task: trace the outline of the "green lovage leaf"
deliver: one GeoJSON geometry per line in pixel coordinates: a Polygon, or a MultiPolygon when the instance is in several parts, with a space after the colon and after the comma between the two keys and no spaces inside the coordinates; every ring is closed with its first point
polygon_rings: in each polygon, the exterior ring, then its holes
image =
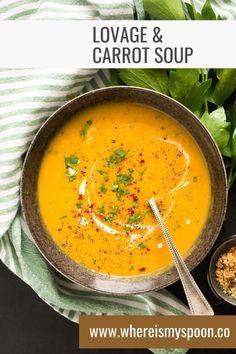
{"type": "Polygon", "coordinates": [[[226,112],[229,114],[227,115],[228,121],[232,122],[231,123],[231,152],[232,162],[235,169],[236,169],[236,101],[235,101],[232,107],[230,112],[226,112]]]}
{"type": "Polygon", "coordinates": [[[126,85],[131,86],[135,86],[142,87],[154,90],[161,93],[168,94],[168,78],[167,71],[163,69],[123,69],[119,70],[119,76],[120,78],[126,85]]]}
{"type": "Polygon", "coordinates": [[[150,18],[156,20],[185,20],[185,17],[183,8],[181,0],[144,0],[143,3],[145,11],[149,14],[150,18]]]}
{"type": "Polygon", "coordinates": [[[232,116],[231,121],[234,128],[236,128],[236,100],[233,105],[232,111],[232,115],[230,116],[232,116]]]}
{"type": "Polygon", "coordinates": [[[222,154],[228,156],[230,155],[229,149],[230,135],[230,122],[226,122],[226,116],[225,111],[223,107],[220,107],[214,111],[209,114],[209,113],[205,112],[201,118],[201,120],[210,132],[215,140],[222,154]]]}
{"type": "Polygon", "coordinates": [[[216,75],[219,81],[217,83],[214,91],[212,97],[214,103],[219,106],[223,104],[230,96],[234,91],[236,88],[236,69],[220,69],[216,70],[216,75]]]}
{"type": "Polygon", "coordinates": [[[201,83],[196,83],[189,92],[186,97],[185,100],[184,104],[190,109],[198,115],[200,110],[208,96],[211,87],[212,81],[213,80],[209,79],[201,83]]]}
{"type": "Polygon", "coordinates": [[[206,1],[201,11],[201,17],[198,19],[205,20],[217,20],[217,17],[211,5],[211,1],[210,0],[206,0],[206,1]]]}
{"type": "Polygon", "coordinates": [[[183,4],[185,12],[186,18],[188,19],[195,20],[199,20],[201,16],[202,15],[198,12],[197,11],[195,6],[194,1],[191,1],[191,5],[190,3],[185,3],[183,4]]]}
{"type": "Polygon", "coordinates": [[[235,128],[232,135],[231,142],[231,153],[234,166],[236,169],[236,128],[235,128]]]}
{"type": "Polygon", "coordinates": [[[211,1],[210,0],[206,0],[206,1],[202,9],[200,14],[196,9],[194,2],[195,1],[191,1],[191,5],[190,3],[185,3],[184,5],[186,16],[189,20],[189,18],[192,20],[217,20],[222,18],[218,17],[217,17],[211,5],[211,1]],[[186,12],[187,10],[187,14],[186,12]]]}
{"type": "Polygon", "coordinates": [[[114,69],[111,69],[110,72],[110,77],[109,86],[118,86],[122,85],[122,82],[119,76],[119,74],[118,70],[114,69]]]}
{"type": "Polygon", "coordinates": [[[169,90],[172,97],[180,102],[184,102],[186,96],[189,92],[192,87],[198,82],[199,82],[199,76],[200,74],[198,69],[179,69],[175,70],[171,70],[170,72],[169,79],[169,90]]]}
{"type": "Polygon", "coordinates": [[[179,69],[177,70],[171,70],[169,80],[169,90],[172,97],[182,103],[194,112],[198,114],[200,110],[208,96],[209,91],[212,83],[211,79],[204,81],[201,84],[199,81],[199,76],[200,74],[198,69],[179,69]]]}

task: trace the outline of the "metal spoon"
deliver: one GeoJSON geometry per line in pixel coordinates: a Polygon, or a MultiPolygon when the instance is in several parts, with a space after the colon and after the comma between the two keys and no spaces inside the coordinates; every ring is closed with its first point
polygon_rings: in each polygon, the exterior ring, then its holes
{"type": "Polygon", "coordinates": [[[168,245],[173,258],[180,278],[183,286],[190,309],[191,313],[194,315],[214,315],[213,310],[207,301],[193,278],[188,269],[183,259],[180,255],[171,237],[161,216],[158,208],[154,198],[148,199],[148,201],[151,208],[158,222],[162,232],[168,245]]]}

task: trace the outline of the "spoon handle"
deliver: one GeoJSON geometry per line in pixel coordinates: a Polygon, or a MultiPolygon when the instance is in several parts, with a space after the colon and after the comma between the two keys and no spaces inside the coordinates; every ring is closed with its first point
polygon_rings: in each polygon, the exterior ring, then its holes
{"type": "Polygon", "coordinates": [[[213,310],[207,301],[193,278],[188,269],[183,259],[180,255],[173,241],[163,220],[161,216],[158,208],[154,198],[150,198],[149,201],[150,206],[158,222],[162,232],[168,245],[173,258],[183,286],[190,309],[191,313],[194,315],[214,315],[213,310]]]}

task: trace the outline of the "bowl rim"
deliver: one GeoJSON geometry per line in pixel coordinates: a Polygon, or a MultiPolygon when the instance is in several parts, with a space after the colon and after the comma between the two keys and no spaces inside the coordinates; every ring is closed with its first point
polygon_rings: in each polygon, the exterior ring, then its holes
{"type": "MultiPolygon", "coordinates": [[[[194,122],[197,129],[199,126],[202,132],[209,141],[220,164],[223,194],[224,198],[220,212],[219,219],[215,228],[215,235],[204,251],[204,255],[200,254],[195,258],[194,263],[190,265],[189,256],[186,257],[186,263],[190,270],[196,267],[205,257],[212,247],[217,238],[223,223],[226,211],[228,195],[227,194],[227,185],[226,172],[224,167],[223,160],[218,147],[209,132],[199,119],[186,107],[172,98],[164,94],[145,88],[130,86],[112,86],[101,88],[87,92],[67,102],[60,107],[43,123],[34,137],[27,151],[23,165],[23,169],[20,184],[20,200],[22,208],[22,213],[37,247],[46,260],[60,273],[72,281],[86,287],[103,293],[117,295],[128,295],[141,293],[165,287],[180,279],[174,266],[171,269],[172,274],[160,285],[157,284],[155,275],[143,276],[139,275],[130,277],[126,276],[110,276],[90,270],[90,269],[80,266],[63,253],[48,234],[48,238],[55,244],[50,247],[56,247],[55,254],[56,259],[53,259],[47,249],[43,247],[30,220],[28,209],[29,204],[26,190],[27,184],[27,171],[30,165],[30,158],[42,133],[46,129],[48,125],[66,110],[75,104],[88,97],[107,92],[113,93],[118,91],[129,92],[153,95],[156,99],[163,100],[179,109],[194,122]],[[128,282],[133,285],[127,290],[128,282]],[[64,266],[60,265],[60,260],[64,266]],[[70,267],[77,270],[70,269],[70,267]]],[[[178,119],[170,114],[164,111],[164,113],[168,114],[174,119],[178,121],[178,119]]],[[[134,96],[131,101],[135,102],[134,96]]],[[[99,105],[100,102],[94,103],[99,105]]],[[[147,103],[150,108],[151,104],[147,103]]]]}
{"type": "Polygon", "coordinates": [[[219,286],[215,276],[215,271],[216,263],[220,256],[222,254],[226,252],[231,248],[234,247],[233,245],[229,245],[225,250],[224,246],[231,241],[235,241],[235,246],[236,248],[236,234],[224,238],[220,243],[218,243],[214,248],[210,260],[207,277],[209,285],[214,295],[219,299],[232,306],[236,306],[236,299],[234,299],[227,294],[223,292],[223,291],[220,286],[219,286]],[[220,254],[217,253],[220,252],[220,254]]]}

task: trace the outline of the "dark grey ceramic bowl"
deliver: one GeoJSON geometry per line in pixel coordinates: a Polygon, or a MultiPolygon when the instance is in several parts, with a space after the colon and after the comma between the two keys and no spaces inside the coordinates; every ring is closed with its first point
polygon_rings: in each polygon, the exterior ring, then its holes
{"type": "MultiPolygon", "coordinates": [[[[181,104],[166,96],[147,89],[132,87],[111,87],[93,91],[82,95],[72,100],[63,106],[52,115],[40,129],[31,144],[25,159],[21,184],[21,201],[24,216],[37,246],[47,260],[61,273],[73,281],[85,286],[106,293],[123,294],[139,293],[166,287],[179,279],[175,268],[166,271],[139,276],[109,276],[95,272],[76,263],[65,255],[62,251],[53,241],[43,224],[40,216],[37,197],[37,182],[40,163],[48,143],[61,126],[67,122],[74,114],[88,107],[105,102],[116,101],[130,101],[150,106],[162,111],[174,118],[187,129],[198,143],[206,159],[210,173],[212,189],[212,203],[207,221],[197,242],[186,258],[187,267],[191,270],[201,262],[213,245],[220,231],[224,218],[227,200],[227,188],[225,171],[222,159],[219,151],[211,136],[196,116],[181,104]]],[[[204,194],[202,198],[204,203],[204,194]]]]}
{"type": "Polygon", "coordinates": [[[236,306],[236,299],[234,299],[228,295],[223,292],[216,279],[216,265],[218,260],[221,255],[228,251],[231,247],[235,247],[236,245],[236,235],[235,235],[226,239],[221,243],[218,245],[213,254],[210,262],[209,269],[208,278],[209,284],[213,292],[219,299],[224,301],[232,305],[236,306]]]}

